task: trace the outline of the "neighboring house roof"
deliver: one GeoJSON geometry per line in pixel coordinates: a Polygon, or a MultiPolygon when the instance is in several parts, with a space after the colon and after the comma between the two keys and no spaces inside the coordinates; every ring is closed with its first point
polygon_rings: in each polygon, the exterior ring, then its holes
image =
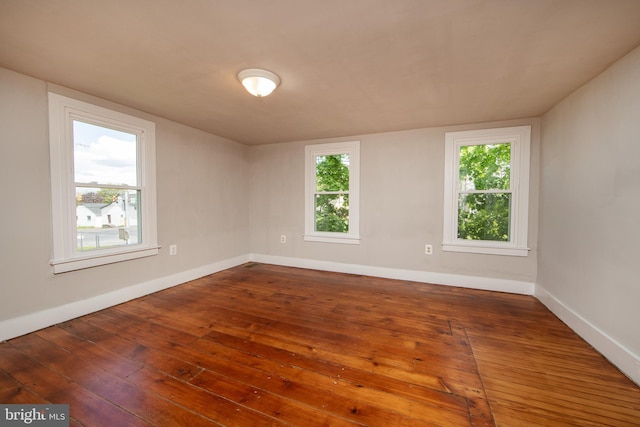
{"type": "Polygon", "coordinates": [[[92,212],[97,216],[101,216],[101,209],[106,206],[108,206],[103,203],[85,203],[79,206],[83,206],[92,212]]]}

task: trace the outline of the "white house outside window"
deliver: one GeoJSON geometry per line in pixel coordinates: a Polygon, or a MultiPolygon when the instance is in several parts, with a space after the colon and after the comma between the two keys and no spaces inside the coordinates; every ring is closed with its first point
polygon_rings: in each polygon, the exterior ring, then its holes
{"type": "Polygon", "coordinates": [[[305,241],[312,241],[336,243],[359,244],[359,141],[326,144],[310,145],[305,148],[306,163],[305,168],[305,241]]]}
{"type": "Polygon", "coordinates": [[[155,181],[155,123],[53,93],[49,93],[50,135],[52,190],[52,209],[54,258],[51,263],[56,273],[69,271],[158,254],[156,222],[155,181]]]}
{"type": "Polygon", "coordinates": [[[524,256],[528,254],[527,242],[530,134],[530,126],[455,132],[447,132],[445,138],[445,201],[443,250],[503,255],[524,256]]]}

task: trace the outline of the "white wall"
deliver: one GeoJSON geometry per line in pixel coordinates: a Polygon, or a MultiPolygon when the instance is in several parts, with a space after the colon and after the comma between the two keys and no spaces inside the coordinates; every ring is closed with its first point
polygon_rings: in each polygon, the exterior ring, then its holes
{"type": "Polygon", "coordinates": [[[44,321],[57,321],[64,312],[81,315],[84,308],[100,308],[101,301],[113,302],[145,292],[172,285],[196,275],[205,275],[217,267],[246,257],[249,252],[248,190],[249,186],[248,147],[172,122],[99,100],[0,68],[0,228],[0,339],[11,335],[10,327],[20,332],[22,325],[40,326],[39,312],[44,321]],[[48,261],[52,259],[47,94],[48,89],[156,121],[158,237],[162,248],[159,256],[55,275],[48,261]],[[169,257],[168,244],[178,244],[178,255],[169,257]]]}
{"type": "Polygon", "coordinates": [[[426,273],[422,275],[407,275],[416,278],[453,280],[466,279],[447,275],[488,278],[496,283],[500,279],[534,284],[536,277],[537,261],[538,155],[540,130],[538,119],[521,120],[451,127],[442,127],[333,139],[296,142],[253,147],[251,154],[251,249],[261,259],[275,259],[297,265],[318,267],[324,263],[343,263],[364,267],[356,271],[377,275],[384,269],[426,273]],[[529,257],[519,257],[443,252],[440,248],[443,234],[444,166],[444,140],[446,131],[521,125],[532,124],[531,181],[529,226],[529,257]],[[361,245],[346,245],[303,241],[304,225],[304,145],[349,140],[361,140],[361,245]],[[430,256],[424,254],[424,244],[434,245],[434,254],[430,256]],[[287,244],[280,243],[281,234],[287,235],[287,244]]]}
{"type": "Polygon", "coordinates": [[[581,333],[629,375],[640,381],[640,241],[640,48],[639,47],[544,115],[542,123],[540,224],[538,266],[538,292],[541,299],[564,320],[581,333]]]}

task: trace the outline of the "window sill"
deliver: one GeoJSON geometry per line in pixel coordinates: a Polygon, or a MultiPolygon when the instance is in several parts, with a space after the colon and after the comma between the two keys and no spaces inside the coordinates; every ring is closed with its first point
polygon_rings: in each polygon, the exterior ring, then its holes
{"type": "Polygon", "coordinates": [[[521,257],[528,256],[529,248],[507,247],[502,247],[486,245],[453,243],[443,243],[442,247],[442,251],[484,254],[507,256],[519,256],[521,257]]]}
{"type": "Polygon", "coordinates": [[[108,253],[97,253],[85,255],[78,257],[59,260],[53,260],[49,263],[53,266],[53,273],[56,274],[94,267],[135,259],[157,255],[160,247],[156,246],[148,247],[138,247],[134,249],[124,250],[120,250],[116,252],[108,253]]]}
{"type": "Polygon", "coordinates": [[[333,235],[313,234],[305,234],[304,237],[304,241],[317,242],[332,243],[343,244],[360,245],[360,236],[337,236],[333,235]]]}

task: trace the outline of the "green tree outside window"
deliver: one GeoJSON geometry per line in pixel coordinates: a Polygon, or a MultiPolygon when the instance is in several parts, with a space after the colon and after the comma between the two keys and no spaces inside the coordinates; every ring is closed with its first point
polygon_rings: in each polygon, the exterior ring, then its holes
{"type": "Polygon", "coordinates": [[[458,238],[470,240],[482,240],[506,242],[510,240],[511,206],[512,198],[510,183],[511,175],[511,144],[507,143],[500,144],[472,145],[461,147],[459,153],[458,238]]]}
{"type": "Polygon", "coordinates": [[[316,183],[315,206],[315,231],[324,232],[338,232],[347,233],[349,229],[349,154],[336,154],[338,155],[316,156],[316,183]]]}

